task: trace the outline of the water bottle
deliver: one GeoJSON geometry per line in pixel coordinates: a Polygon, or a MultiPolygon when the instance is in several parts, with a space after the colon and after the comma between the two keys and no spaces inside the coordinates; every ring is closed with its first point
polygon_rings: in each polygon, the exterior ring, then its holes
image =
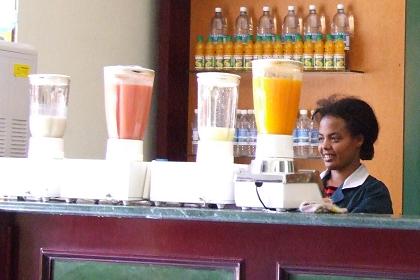
{"type": "Polygon", "coordinates": [[[309,157],[310,139],[310,119],[309,119],[307,114],[308,114],[307,110],[303,109],[302,108],[299,112],[299,117],[297,121],[296,132],[296,141],[297,139],[296,148],[296,156],[301,158],[305,158],[309,157]]]}
{"type": "Polygon", "coordinates": [[[334,16],[331,25],[331,32],[335,40],[341,36],[343,38],[345,46],[345,56],[346,60],[345,65],[348,66],[349,64],[348,58],[349,58],[348,52],[350,51],[350,42],[351,30],[349,22],[349,18],[344,11],[344,5],[342,4],[337,4],[337,12],[334,16]]]}
{"type": "Polygon", "coordinates": [[[300,32],[300,25],[298,16],[296,14],[295,10],[295,6],[288,6],[288,13],[284,18],[282,26],[282,29],[283,41],[287,35],[291,36],[293,42],[297,41],[296,40],[296,35],[301,33],[300,32]]]}
{"type": "Polygon", "coordinates": [[[247,148],[248,144],[248,130],[249,124],[247,118],[247,111],[245,110],[239,110],[240,117],[239,118],[239,122],[237,126],[237,138],[238,152],[238,156],[248,156],[247,148]]]}
{"type": "Polygon", "coordinates": [[[197,151],[197,146],[199,138],[198,131],[197,119],[198,115],[198,109],[194,109],[194,114],[192,126],[192,154],[195,155],[196,155],[197,151]]]}
{"type": "Polygon", "coordinates": [[[257,133],[258,135],[256,124],[255,115],[255,111],[251,109],[250,109],[247,111],[248,115],[249,124],[248,139],[248,156],[251,157],[255,157],[256,146],[257,138],[257,133]]]}
{"type": "Polygon", "coordinates": [[[246,7],[240,7],[240,13],[236,19],[235,24],[235,33],[236,37],[242,37],[242,41],[245,41],[248,37],[248,36],[253,34],[253,27],[252,18],[248,15],[248,11],[246,7]]]}
{"type": "Polygon", "coordinates": [[[234,153],[234,157],[238,157],[240,156],[239,153],[238,136],[239,129],[241,118],[241,110],[237,109],[236,111],[236,115],[235,130],[233,144],[234,153]]]}
{"type": "Polygon", "coordinates": [[[319,122],[314,116],[314,110],[311,110],[310,132],[310,151],[309,156],[314,158],[319,157],[318,145],[319,143],[319,122]]]}
{"type": "Polygon", "coordinates": [[[215,8],[215,13],[211,20],[211,30],[210,35],[212,38],[214,43],[218,41],[216,40],[220,37],[224,38],[227,34],[227,19],[223,16],[222,12],[222,8],[218,7],[215,8]]]}
{"type": "Polygon", "coordinates": [[[309,5],[309,14],[305,17],[304,24],[304,33],[305,37],[310,36],[313,42],[314,40],[314,43],[316,39],[318,35],[318,34],[322,34],[322,30],[321,19],[317,13],[315,5],[309,5]]]}
{"type": "Polygon", "coordinates": [[[270,13],[270,7],[264,5],[263,9],[263,13],[258,22],[258,35],[262,36],[263,39],[268,38],[273,39],[276,32],[276,23],[275,19],[270,13]]]}

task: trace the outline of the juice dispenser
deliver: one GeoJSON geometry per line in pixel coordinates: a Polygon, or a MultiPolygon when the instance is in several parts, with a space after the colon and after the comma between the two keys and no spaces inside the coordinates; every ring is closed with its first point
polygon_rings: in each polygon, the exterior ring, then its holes
{"type": "Polygon", "coordinates": [[[70,76],[51,74],[34,74],[29,76],[30,88],[30,114],[29,125],[31,136],[29,146],[28,157],[33,158],[54,158],[59,159],[64,157],[64,144],[63,137],[65,132],[68,104],[69,94],[70,76]]]}
{"type": "Polygon", "coordinates": [[[143,141],[149,115],[151,105],[154,76],[154,71],[138,66],[106,66],[104,70],[105,102],[105,106],[108,136],[106,158],[109,159],[125,159],[143,161],[143,141]]]}
{"type": "Polygon", "coordinates": [[[210,72],[206,73],[197,73],[198,93],[198,132],[199,136],[197,156],[197,162],[205,163],[209,161],[224,162],[229,162],[233,163],[233,141],[235,130],[236,112],[238,97],[238,91],[240,76],[227,73],[219,73],[210,72]]]}
{"type": "Polygon", "coordinates": [[[294,172],[292,133],[296,122],[302,84],[303,67],[302,63],[290,60],[272,59],[263,59],[252,61],[253,89],[253,98],[256,122],[258,132],[255,159],[251,163],[248,169],[237,174],[235,185],[235,202],[238,206],[259,208],[263,207],[279,209],[290,208],[298,208],[301,202],[308,200],[312,201],[321,199],[321,193],[319,188],[317,175],[313,172],[294,172]]]}

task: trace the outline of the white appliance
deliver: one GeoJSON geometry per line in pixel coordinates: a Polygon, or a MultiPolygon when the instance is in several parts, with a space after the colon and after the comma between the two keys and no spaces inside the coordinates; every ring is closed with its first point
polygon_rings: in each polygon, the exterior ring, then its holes
{"type": "Polygon", "coordinates": [[[28,75],[36,72],[37,60],[37,53],[35,49],[29,45],[17,43],[13,43],[0,40],[0,157],[27,157],[29,133],[29,105],[28,82],[28,75]]]}

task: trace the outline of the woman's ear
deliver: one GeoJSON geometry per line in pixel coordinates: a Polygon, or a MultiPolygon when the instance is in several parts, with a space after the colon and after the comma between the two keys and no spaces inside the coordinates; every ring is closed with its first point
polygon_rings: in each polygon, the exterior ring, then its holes
{"type": "Polygon", "coordinates": [[[358,134],[360,135],[355,136],[356,144],[359,149],[363,144],[364,142],[364,136],[362,134],[358,134]]]}

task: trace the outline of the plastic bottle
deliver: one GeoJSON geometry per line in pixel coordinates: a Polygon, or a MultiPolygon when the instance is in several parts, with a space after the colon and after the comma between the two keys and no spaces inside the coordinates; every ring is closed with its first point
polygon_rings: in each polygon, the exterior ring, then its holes
{"type": "Polygon", "coordinates": [[[234,46],[233,64],[235,70],[243,70],[243,61],[244,49],[244,45],[241,37],[237,37],[234,46]]]}
{"type": "Polygon", "coordinates": [[[311,36],[312,41],[316,40],[318,34],[322,34],[321,31],[322,31],[321,20],[318,14],[317,15],[316,6],[314,5],[309,5],[309,14],[305,17],[304,24],[304,29],[305,39],[307,35],[311,36]]]}
{"type": "Polygon", "coordinates": [[[310,130],[310,146],[309,157],[314,157],[312,158],[319,157],[318,145],[319,143],[319,123],[317,119],[313,117],[314,111],[315,110],[311,110],[310,130]]]}
{"type": "Polygon", "coordinates": [[[343,40],[345,44],[345,56],[346,62],[345,61],[346,68],[349,64],[348,63],[349,52],[351,47],[351,36],[352,36],[349,22],[349,18],[344,11],[344,5],[342,4],[337,4],[337,11],[333,18],[331,25],[331,32],[335,39],[336,38],[340,35],[343,37],[343,40]]]}
{"type": "Polygon", "coordinates": [[[243,110],[237,109],[236,112],[236,120],[235,125],[236,123],[235,130],[235,131],[233,143],[234,157],[239,157],[239,153],[238,136],[239,128],[241,120],[240,118],[241,116],[241,111],[243,110]]]}
{"type": "Polygon", "coordinates": [[[297,145],[297,157],[306,158],[309,156],[310,138],[309,133],[310,135],[310,119],[308,118],[308,114],[307,110],[303,109],[302,108],[299,112],[299,117],[297,121],[296,129],[297,145]]]}
{"type": "Polygon", "coordinates": [[[197,42],[195,48],[195,55],[194,57],[195,61],[194,65],[196,70],[203,70],[204,68],[205,61],[204,58],[204,53],[205,45],[203,41],[203,37],[202,35],[198,35],[197,38],[197,42]]]}
{"type": "Polygon", "coordinates": [[[281,36],[280,35],[276,35],[275,37],[275,41],[273,45],[273,58],[277,59],[281,59],[284,58],[283,53],[283,45],[281,40],[281,36]]]}
{"type": "Polygon", "coordinates": [[[248,109],[247,112],[249,125],[248,136],[248,156],[251,157],[255,157],[256,148],[257,136],[258,133],[257,130],[255,118],[255,111],[251,109],[248,109]]]}
{"type": "Polygon", "coordinates": [[[304,70],[309,71],[313,70],[314,66],[313,55],[314,50],[313,49],[313,44],[312,40],[311,35],[307,35],[305,36],[304,49],[303,60],[304,66],[303,64],[304,70]]]}
{"type": "Polygon", "coordinates": [[[290,35],[286,35],[285,40],[284,49],[284,53],[283,58],[286,59],[292,60],[293,59],[294,47],[291,36],[290,35]]]}
{"type": "Polygon", "coordinates": [[[210,70],[214,69],[215,64],[214,59],[215,61],[215,46],[211,37],[210,35],[205,46],[205,64],[204,66],[206,70],[210,70]]]}
{"type": "Polygon", "coordinates": [[[237,138],[238,152],[238,156],[247,156],[248,154],[248,146],[247,148],[248,142],[248,130],[249,124],[247,118],[247,111],[245,110],[239,110],[240,115],[237,127],[237,138]]]}
{"type": "Polygon", "coordinates": [[[253,59],[255,60],[264,58],[263,57],[263,50],[262,37],[258,35],[257,35],[255,44],[254,45],[253,59]]]}
{"type": "Polygon", "coordinates": [[[218,70],[222,70],[223,68],[223,48],[224,46],[222,37],[219,37],[215,46],[215,69],[218,70]]]}
{"type": "Polygon", "coordinates": [[[264,5],[263,9],[263,13],[258,22],[258,35],[262,36],[263,40],[264,39],[269,36],[274,36],[276,32],[276,23],[275,18],[271,15],[270,11],[270,7],[264,5]]]}
{"type": "Polygon", "coordinates": [[[231,36],[227,36],[226,39],[226,41],[224,45],[224,48],[223,53],[224,51],[223,58],[223,68],[227,70],[229,70],[233,69],[233,51],[234,47],[231,36]]]}
{"type": "Polygon", "coordinates": [[[333,36],[330,34],[328,34],[326,38],[326,41],[324,47],[324,68],[327,72],[328,71],[334,70],[334,59],[333,61],[334,53],[334,45],[333,36]]]}
{"type": "Polygon", "coordinates": [[[303,63],[303,56],[304,46],[301,35],[299,34],[297,34],[295,38],[296,38],[296,40],[294,44],[294,49],[293,60],[298,61],[303,63]]]}
{"type": "Polygon", "coordinates": [[[266,36],[263,41],[263,57],[264,59],[268,59],[273,58],[273,45],[271,36],[266,36]]]}
{"type": "Polygon", "coordinates": [[[314,47],[314,70],[319,71],[325,70],[324,69],[324,43],[321,34],[318,34],[317,37],[314,47]]]}
{"type": "Polygon", "coordinates": [[[337,4],[337,11],[333,18],[331,25],[331,32],[334,37],[338,35],[340,35],[344,36],[345,48],[346,51],[350,50],[350,32],[349,19],[347,15],[345,14],[344,9],[344,5],[342,4],[337,4]]]}
{"type": "Polygon", "coordinates": [[[245,70],[253,69],[252,68],[252,63],[253,57],[254,45],[252,39],[252,35],[248,35],[244,47],[243,66],[245,70]]]}
{"type": "Polygon", "coordinates": [[[240,7],[240,12],[238,16],[235,21],[235,33],[236,37],[242,37],[243,41],[248,38],[248,35],[252,35],[253,33],[253,26],[252,19],[248,14],[248,9],[245,7],[240,7]]]}
{"type": "Polygon", "coordinates": [[[292,41],[295,42],[296,40],[296,35],[300,33],[301,31],[299,20],[299,19],[295,11],[295,6],[288,6],[288,12],[286,16],[284,18],[282,26],[282,34],[284,39],[286,35],[290,35],[292,37],[292,41]]]}
{"type": "Polygon", "coordinates": [[[343,40],[342,35],[338,35],[338,36],[335,41],[334,46],[334,70],[337,71],[344,71],[345,69],[345,50],[344,52],[345,45],[343,40]]]}
{"type": "Polygon", "coordinates": [[[223,16],[222,12],[222,8],[218,7],[215,8],[215,13],[211,20],[211,28],[210,35],[215,43],[217,40],[220,37],[224,38],[227,34],[227,19],[223,16]]]}
{"type": "Polygon", "coordinates": [[[194,115],[192,125],[192,154],[195,155],[196,155],[197,151],[197,146],[199,138],[198,131],[197,119],[198,113],[198,109],[194,109],[194,115]]]}

